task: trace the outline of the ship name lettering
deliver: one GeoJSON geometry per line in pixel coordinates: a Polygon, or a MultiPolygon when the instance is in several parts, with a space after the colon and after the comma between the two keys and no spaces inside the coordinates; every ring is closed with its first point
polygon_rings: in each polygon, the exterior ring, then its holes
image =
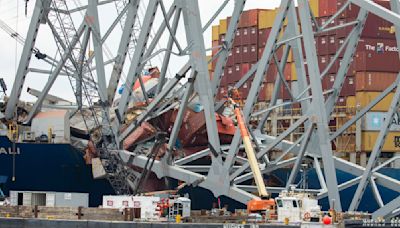
{"type": "MultiPolygon", "coordinates": [[[[0,147],[0,155],[2,154],[9,155],[7,154],[11,155],[15,153],[13,152],[11,147],[6,148],[4,147],[0,147]]],[[[16,149],[16,153],[14,154],[20,154],[20,148],[17,147],[16,149]]]]}

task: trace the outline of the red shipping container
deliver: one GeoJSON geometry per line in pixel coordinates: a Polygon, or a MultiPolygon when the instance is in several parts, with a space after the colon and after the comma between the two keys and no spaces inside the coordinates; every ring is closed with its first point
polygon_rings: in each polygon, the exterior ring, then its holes
{"type": "Polygon", "coordinates": [[[251,10],[243,11],[240,18],[238,27],[240,28],[249,27],[253,27],[253,26],[257,27],[258,25],[258,14],[259,10],[258,9],[255,9],[251,10]]]}
{"type": "Polygon", "coordinates": [[[355,96],[356,89],[355,80],[354,76],[346,76],[344,84],[343,83],[342,89],[340,93],[340,96],[345,96],[343,97],[351,96],[355,96]]]}
{"type": "Polygon", "coordinates": [[[242,46],[236,46],[238,47],[233,47],[232,50],[232,52],[234,64],[242,63],[242,46]]]}
{"type": "Polygon", "coordinates": [[[261,89],[258,97],[258,101],[261,102],[266,101],[267,99],[267,88],[266,83],[264,83],[261,85],[261,89]]]}
{"type": "Polygon", "coordinates": [[[250,47],[249,59],[247,60],[244,61],[246,62],[251,63],[259,61],[258,60],[258,55],[257,48],[257,44],[252,44],[248,47],[250,47]]]}
{"type": "Polygon", "coordinates": [[[240,78],[239,73],[235,74],[235,69],[234,69],[236,65],[232,66],[230,66],[225,68],[224,73],[224,77],[226,77],[226,82],[229,84],[237,80],[234,78],[240,78]]]}
{"type": "MultiPolygon", "coordinates": [[[[290,92],[289,94],[288,90],[284,84],[282,82],[280,90],[280,98],[284,100],[288,100],[291,99],[290,92]]],[[[291,83],[290,81],[287,82],[288,84],[291,91],[291,83]]],[[[292,90],[291,93],[293,93],[292,90]]]]}
{"type": "Polygon", "coordinates": [[[241,72],[241,79],[250,69],[250,64],[248,63],[243,64],[241,66],[241,70],[240,68],[241,72]]]}
{"type": "Polygon", "coordinates": [[[331,35],[329,36],[328,37],[328,54],[335,54],[337,52],[338,46],[337,42],[336,37],[335,35],[331,35]]]}
{"type": "MultiPolygon", "coordinates": [[[[340,97],[337,99],[336,106],[345,107],[346,107],[346,97],[340,97]]],[[[333,125],[333,126],[337,126],[335,125],[337,124],[333,125]]]]}
{"type": "Polygon", "coordinates": [[[318,55],[327,55],[329,54],[328,47],[328,36],[321,36],[316,38],[316,43],[317,51],[318,55]]]}
{"type": "Polygon", "coordinates": [[[266,82],[270,82],[271,83],[275,82],[275,78],[276,78],[278,72],[277,69],[276,65],[272,63],[273,64],[270,64],[267,70],[265,78],[266,78],[266,82]]]}
{"type": "MultiPolygon", "coordinates": [[[[364,28],[361,37],[364,38],[373,38],[386,39],[390,39],[394,40],[395,38],[395,29],[392,23],[391,23],[372,14],[369,14],[364,28]]],[[[347,26],[347,27],[337,30],[337,33],[336,33],[338,37],[347,37],[353,28],[353,26],[347,26]]],[[[356,19],[348,18],[338,19],[338,24],[343,24],[351,22],[355,20],[356,19]]]]}
{"type": "Polygon", "coordinates": [[[391,85],[395,81],[397,77],[397,73],[375,72],[357,72],[355,77],[356,83],[356,91],[382,91],[384,90],[391,85]]]}
{"type": "Polygon", "coordinates": [[[321,55],[323,56],[318,56],[318,64],[320,72],[323,72],[327,66],[329,62],[329,55],[321,55]]]}
{"type": "Polygon", "coordinates": [[[249,45],[243,45],[242,48],[242,62],[248,62],[250,58],[250,50],[251,46],[249,45]]]}
{"type": "Polygon", "coordinates": [[[234,39],[233,45],[234,47],[239,46],[243,45],[242,44],[243,34],[243,30],[245,29],[237,28],[236,33],[234,39]]]}
{"type": "Polygon", "coordinates": [[[367,71],[388,72],[399,72],[400,68],[400,62],[398,58],[399,57],[394,58],[390,58],[388,55],[384,55],[372,54],[365,52],[359,52],[356,54],[355,61],[355,71],[359,72],[360,71],[367,71]]]}
{"type": "Polygon", "coordinates": [[[323,0],[319,1],[319,16],[321,17],[325,16],[329,16],[330,15],[329,2],[334,0],[326,1],[323,0]]]}
{"type": "Polygon", "coordinates": [[[332,89],[333,83],[334,85],[335,77],[337,77],[333,74],[329,74],[325,76],[322,80],[322,85],[323,91],[329,90],[332,89]]]}
{"type": "Polygon", "coordinates": [[[268,39],[269,35],[271,31],[271,29],[269,28],[265,29],[259,29],[258,32],[259,36],[258,37],[258,47],[262,47],[264,48],[268,39]]]}
{"type": "Polygon", "coordinates": [[[218,46],[219,46],[219,41],[212,41],[212,56],[215,56],[220,49],[218,46]]]}
{"type": "MultiPolygon", "coordinates": [[[[356,18],[358,15],[360,7],[354,4],[350,4],[346,9],[346,10],[341,13],[340,17],[343,18],[356,18]]],[[[375,0],[373,1],[384,7],[388,9],[390,9],[390,1],[386,0],[378,1],[379,0],[375,0]]],[[[339,0],[342,2],[346,1],[348,0],[339,0]]]]}
{"type": "MultiPolygon", "coordinates": [[[[232,53],[233,49],[232,49],[228,56],[228,60],[227,61],[226,66],[233,66],[234,64],[234,58],[232,53]]],[[[217,61],[216,59],[215,63],[217,61]]]]}

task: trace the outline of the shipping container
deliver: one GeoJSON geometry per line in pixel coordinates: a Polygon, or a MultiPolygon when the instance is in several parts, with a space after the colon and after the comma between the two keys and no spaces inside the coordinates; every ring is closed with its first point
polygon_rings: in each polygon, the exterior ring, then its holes
{"type": "Polygon", "coordinates": [[[328,36],[320,36],[316,38],[316,46],[318,55],[321,56],[330,54],[328,50],[328,36]]]}
{"type": "Polygon", "coordinates": [[[355,77],[353,76],[346,76],[345,81],[340,92],[340,96],[344,96],[345,97],[350,96],[354,96],[356,92],[355,89],[356,85],[355,81],[355,77]]]}
{"type": "MultiPolygon", "coordinates": [[[[354,96],[355,94],[355,83],[354,76],[346,76],[345,80],[342,86],[342,88],[340,92],[340,96],[346,97],[349,96],[354,96]]],[[[334,74],[330,74],[326,76],[325,76],[322,81],[323,90],[328,90],[332,89],[336,79],[336,75],[334,74]]]]}
{"type": "Polygon", "coordinates": [[[395,81],[397,77],[397,73],[375,72],[357,72],[356,75],[356,91],[382,91],[384,90],[391,85],[395,81]]]}
{"type": "Polygon", "coordinates": [[[10,202],[12,206],[21,206],[19,205],[28,206],[36,206],[57,207],[88,207],[89,203],[89,193],[78,193],[58,192],[36,191],[18,191],[10,190],[10,202]]]}
{"type": "Polygon", "coordinates": [[[267,28],[263,29],[259,29],[258,32],[259,33],[258,40],[258,46],[259,48],[262,47],[264,48],[268,39],[269,35],[271,31],[271,29],[270,28],[267,28]]]}
{"type": "Polygon", "coordinates": [[[212,41],[212,56],[215,56],[218,52],[220,49],[219,45],[219,41],[217,39],[216,41],[212,41]]]}
{"type": "Polygon", "coordinates": [[[258,46],[258,36],[259,36],[258,32],[258,28],[255,26],[251,27],[244,28],[240,29],[244,32],[242,32],[241,43],[243,45],[250,45],[254,44],[258,46]]]}
{"type": "MultiPolygon", "coordinates": [[[[388,132],[386,139],[383,146],[381,150],[383,152],[400,152],[400,132],[388,132]]],[[[374,146],[375,146],[376,140],[378,136],[379,132],[373,131],[363,131],[362,133],[361,150],[364,151],[368,152],[372,151],[374,146]]]]}
{"type": "Polygon", "coordinates": [[[208,70],[211,71],[213,70],[211,59],[212,59],[212,56],[208,56],[206,57],[208,64],[208,70]]]}
{"type": "Polygon", "coordinates": [[[389,72],[399,72],[400,68],[400,62],[398,56],[394,57],[389,57],[392,55],[390,54],[373,54],[366,52],[357,52],[357,53],[354,59],[354,63],[355,71],[359,72],[360,71],[366,71],[389,72]]]}
{"type": "Polygon", "coordinates": [[[292,99],[291,95],[289,94],[291,93],[293,94],[291,83],[290,80],[288,83],[287,81],[290,91],[290,93],[289,92],[287,87],[286,89],[286,87],[282,82],[280,89],[280,97],[278,97],[284,100],[287,100],[292,99]]]}
{"type": "Polygon", "coordinates": [[[269,64],[266,74],[265,79],[266,77],[266,82],[270,82],[271,83],[275,82],[275,79],[278,73],[277,67],[274,63],[270,63],[272,64],[269,64]]]}
{"type": "MultiPolygon", "coordinates": [[[[389,39],[394,40],[395,38],[395,28],[392,23],[389,22],[383,19],[378,17],[373,14],[369,14],[361,36],[361,38],[368,38],[385,39],[389,39]]],[[[354,26],[347,26],[347,27],[336,30],[336,35],[339,37],[347,37],[347,36],[351,31],[353,27],[354,26]]],[[[357,19],[351,18],[341,18],[343,19],[338,19],[338,25],[339,25],[355,21],[357,19]]]]}
{"type": "MultiPolygon", "coordinates": [[[[316,18],[316,20],[319,26],[321,26],[325,24],[330,18],[329,16],[323,16],[325,17],[316,18]]],[[[324,32],[319,34],[320,36],[335,35],[337,31],[333,30],[331,31],[324,32]]],[[[337,24],[337,20],[339,19],[335,19],[330,22],[330,23],[327,27],[327,28],[336,26],[337,24]]],[[[320,4],[321,6],[321,1],[320,4]]]]}
{"type": "MultiPolygon", "coordinates": [[[[381,92],[356,92],[356,106],[358,106],[361,108],[365,107],[366,106],[377,97],[380,93],[381,92]]],[[[371,111],[387,111],[390,105],[393,98],[393,93],[389,93],[387,96],[371,109],[371,111]]]]}
{"type": "Polygon", "coordinates": [[[103,203],[102,208],[115,208],[119,209],[126,208],[140,208],[140,219],[159,219],[159,211],[157,208],[159,203],[161,202],[160,197],[140,196],[118,195],[119,196],[111,195],[103,196],[103,203]]]}
{"type": "Polygon", "coordinates": [[[242,42],[243,36],[245,32],[245,28],[241,29],[242,28],[237,28],[234,38],[233,45],[234,47],[239,46],[243,45],[242,44],[242,42]]]}
{"type": "Polygon", "coordinates": [[[214,25],[216,26],[212,26],[212,41],[220,40],[219,39],[219,34],[220,36],[219,29],[219,25],[214,25]]]}
{"type": "MultiPolygon", "coordinates": [[[[234,62],[234,57],[232,53],[234,50],[233,48],[229,53],[228,55],[228,59],[226,65],[227,66],[233,66],[234,62]]],[[[215,60],[214,62],[216,62],[215,60]]]]}
{"type": "Polygon", "coordinates": [[[330,6],[329,3],[330,2],[334,0],[328,1],[320,0],[319,3],[318,8],[319,6],[319,16],[322,17],[332,15],[331,12],[330,6]]]}
{"type": "MultiPolygon", "coordinates": [[[[369,112],[363,117],[362,122],[362,130],[367,131],[380,131],[382,128],[387,115],[387,112],[369,112]]],[[[396,112],[392,121],[391,122],[390,131],[400,131],[400,113],[396,112]]]]}
{"type": "Polygon", "coordinates": [[[258,99],[259,102],[263,102],[267,100],[267,83],[263,83],[261,86],[261,88],[258,99]]]}
{"type": "Polygon", "coordinates": [[[219,32],[220,36],[222,34],[226,34],[227,30],[227,19],[222,19],[218,22],[220,22],[219,25],[219,32]]]}
{"type": "MultiPolygon", "coordinates": [[[[291,75],[290,80],[295,81],[297,81],[297,75],[296,66],[294,62],[290,62],[292,63],[289,63],[291,70],[290,69],[291,75]]],[[[290,54],[289,56],[291,56],[290,54]]]]}
{"type": "Polygon", "coordinates": [[[259,12],[259,15],[258,28],[261,29],[271,28],[272,27],[275,20],[276,15],[277,13],[277,9],[273,9],[269,10],[263,10],[259,12]]]}
{"type": "Polygon", "coordinates": [[[274,83],[266,83],[265,86],[265,93],[266,93],[265,95],[266,101],[270,101],[272,97],[272,95],[274,88],[274,83]]]}
{"type": "Polygon", "coordinates": [[[323,72],[326,68],[329,63],[330,59],[330,56],[328,55],[320,55],[322,56],[318,56],[318,63],[320,71],[323,72]]]}
{"type": "Polygon", "coordinates": [[[320,18],[319,9],[319,2],[322,0],[309,0],[310,9],[313,13],[314,17],[318,18],[319,16],[320,18]]]}
{"type": "Polygon", "coordinates": [[[346,97],[341,96],[337,99],[336,106],[339,107],[346,107],[347,103],[345,102],[347,102],[346,97]]]}
{"type": "Polygon", "coordinates": [[[253,9],[251,10],[243,11],[240,18],[238,27],[240,28],[244,28],[253,27],[253,26],[257,27],[258,23],[258,21],[259,9],[253,9]]]}
{"type": "Polygon", "coordinates": [[[346,97],[346,102],[347,106],[351,108],[356,107],[356,97],[354,96],[350,96],[346,97]]]}
{"type": "Polygon", "coordinates": [[[234,64],[238,64],[242,63],[243,53],[242,54],[243,50],[243,47],[241,46],[237,46],[232,48],[232,52],[234,64]]]}

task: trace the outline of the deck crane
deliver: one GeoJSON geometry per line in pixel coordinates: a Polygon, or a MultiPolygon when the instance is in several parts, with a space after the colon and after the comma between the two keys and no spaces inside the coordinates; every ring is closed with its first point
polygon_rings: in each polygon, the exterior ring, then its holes
{"type": "Polygon", "coordinates": [[[93,76],[90,70],[82,70],[89,67],[88,62],[84,55],[82,50],[86,49],[88,41],[88,37],[81,43],[77,37],[79,37],[78,33],[68,9],[66,1],[60,0],[52,0],[51,5],[52,9],[48,15],[48,20],[54,25],[55,31],[59,35],[60,39],[55,39],[58,49],[62,50],[64,46],[68,47],[65,52],[70,52],[65,58],[64,65],[76,70],[80,76],[78,80],[70,74],[67,74],[74,93],[78,101],[78,96],[83,99],[88,103],[88,111],[90,114],[86,116],[82,109],[80,108],[84,122],[91,135],[93,141],[106,174],[105,176],[112,186],[116,194],[130,194],[136,183],[137,179],[137,173],[123,164],[117,154],[113,152],[119,148],[111,125],[108,109],[96,85],[91,84],[94,80],[93,76]],[[100,111],[95,110],[95,103],[100,103],[99,107],[100,111]],[[88,122],[93,122],[94,126],[92,129],[89,125],[88,122]],[[59,12],[68,12],[63,14],[59,12]]]}
{"type": "Polygon", "coordinates": [[[275,202],[270,196],[266,190],[266,188],[263,177],[260,170],[253,146],[250,139],[250,135],[248,129],[245,124],[240,107],[241,102],[240,94],[237,88],[233,88],[233,89],[229,91],[228,103],[234,106],[234,114],[235,114],[242,138],[245,150],[250,167],[254,177],[258,192],[260,198],[256,198],[251,200],[247,203],[247,209],[248,213],[258,213],[262,214],[269,210],[273,210],[275,206],[275,202]]]}
{"type": "MultiPolygon", "coordinates": [[[[25,40],[19,33],[15,31],[8,25],[3,21],[0,18],[0,28],[8,34],[13,38],[19,43],[22,45],[25,45],[25,40]]],[[[38,60],[43,60],[47,58],[47,56],[45,53],[39,52],[41,51],[37,48],[35,46],[32,50],[32,52],[38,60]]]]}

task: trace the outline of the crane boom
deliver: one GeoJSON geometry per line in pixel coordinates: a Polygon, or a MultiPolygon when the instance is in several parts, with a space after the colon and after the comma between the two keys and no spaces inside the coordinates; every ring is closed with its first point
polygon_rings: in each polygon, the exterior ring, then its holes
{"type": "Polygon", "coordinates": [[[247,127],[246,127],[242,116],[241,111],[238,105],[235,105],[235,107],[234,111],[242,137],[245,150],[250,167],[253,174],[258,191],[260,197],[263,198],[268,198],[269,194],[267,193],[265,183],[259,167],[258,164],[254,149],[252,145],[247,127]]]}
{"type": "MultiPolygon", "coordinates": [[[[25,40],[18,32],[14,30],[7,24],[2,20],[0,18],[0,28],[17,41],[19,44],[24,45],[25,45],[25,40]]],[[[47,55],[41,52],[40,52],[38,48],[34,47],[32,50],[32,53],[36,55],[34,56],[39,59],[44,59],[48,56],[47,55]]]]}

